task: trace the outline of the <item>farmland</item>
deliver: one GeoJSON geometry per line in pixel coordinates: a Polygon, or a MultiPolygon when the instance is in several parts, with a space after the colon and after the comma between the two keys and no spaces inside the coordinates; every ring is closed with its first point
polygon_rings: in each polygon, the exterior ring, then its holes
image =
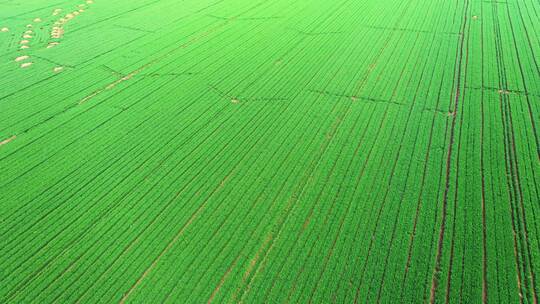
{"type": "Polygon", "coordinates": [[[539,0],[480,1],[308,0],[182,0],[57,0],[0,0],[0,303],[527,303],[538,304],[540,281],[540,6],[539,0]]]}

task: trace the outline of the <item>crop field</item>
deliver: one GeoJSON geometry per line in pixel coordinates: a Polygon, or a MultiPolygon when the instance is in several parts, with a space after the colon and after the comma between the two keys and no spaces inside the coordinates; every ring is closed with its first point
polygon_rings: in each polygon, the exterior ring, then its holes
{"type": "Polygon", "coordinates": [[[539,0],[484,1],[480,0],[112,0],[0,0],[0,303],[524,303],[537,304],[540,291],[540,6],[539,0]]]}

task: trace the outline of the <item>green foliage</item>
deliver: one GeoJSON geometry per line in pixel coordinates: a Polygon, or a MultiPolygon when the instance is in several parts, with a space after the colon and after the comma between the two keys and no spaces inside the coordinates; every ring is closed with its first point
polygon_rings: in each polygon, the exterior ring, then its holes
{"type": "Polygon", "coordinates": [[[325,1],[170,0],[68,1],[56,4],[40,0],[0,2],[0,224],[0,303],[109,303],[114,302],[167,303],[537,303],[540,286],[540,107],[540,2],[531,0],[502,1],[435,1],[347,0],[325,1]]]}

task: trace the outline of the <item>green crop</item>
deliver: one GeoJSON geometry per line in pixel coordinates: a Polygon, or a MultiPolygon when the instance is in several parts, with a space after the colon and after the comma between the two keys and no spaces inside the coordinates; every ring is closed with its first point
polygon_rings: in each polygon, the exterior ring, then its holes
{"type": "Polygon", "coordinates": [[[538,303],[540,285],[540,2],[533,0],[497,1],[445,1],[338,0],[332,1],[162,0],[72,1],[17,0],[0,2],[0,303],[506,303],[538,303]]]}

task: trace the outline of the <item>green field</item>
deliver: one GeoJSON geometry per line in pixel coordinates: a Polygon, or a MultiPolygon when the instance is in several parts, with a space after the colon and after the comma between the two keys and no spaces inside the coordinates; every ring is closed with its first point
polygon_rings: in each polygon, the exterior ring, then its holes
{"type": "Polygon", "coordinates": [[[402,0],[114,0],[0,0],[0,303],[486,303],[537,303],[540,292],[540,4],[539,0],[402,0]]]}

